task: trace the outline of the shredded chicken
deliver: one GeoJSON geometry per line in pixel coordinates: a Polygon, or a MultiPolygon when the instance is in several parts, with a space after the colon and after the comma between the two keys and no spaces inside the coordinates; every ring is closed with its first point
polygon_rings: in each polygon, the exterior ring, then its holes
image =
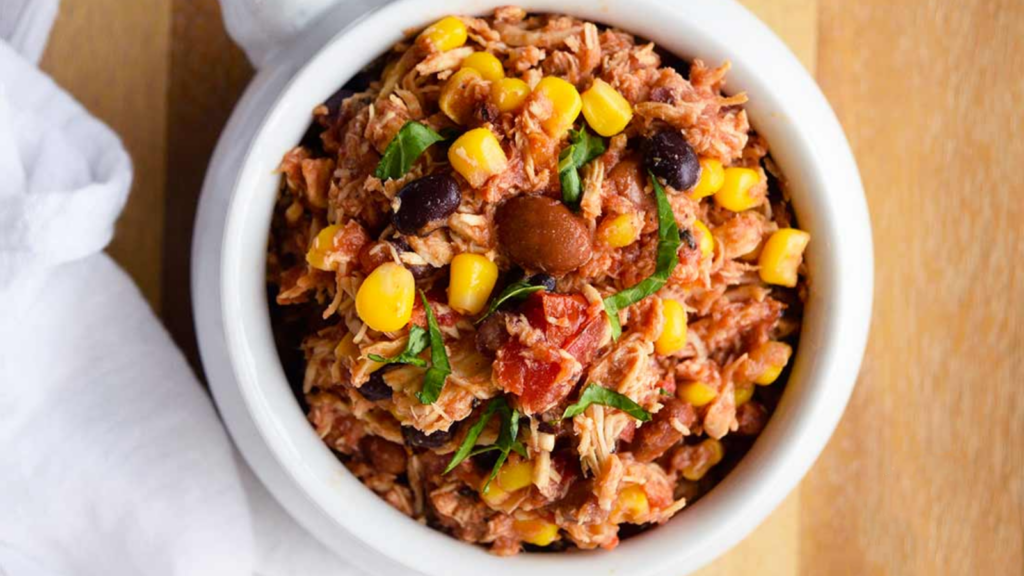
{"type": "MultiPolygon", "coordinates": [[[[752,131],[744,106],[748,95],[726,91],[728,62],[712,67],[697,59],[684,63],[627,32],[563,15],[536,15],[505,5],[488,17],[457,16],[466,30],[466,43],[445,50],[423,36],[404,39],[354,83],[315,109],[311,130],[280,162],[281,188],[271,227],[267,263],[272,322],[285,369],[315,431],[360,481],[401,513],[501,556],[535,547],[613,548],[638,529],[666,522],[725,475],[770,418],[786,373],[768,388],[753,382],[787,364],[797,342],[807,285],[803,266],[795,289],[766,284],[760,277],[759,255],[771,233],[795,225],[784,176],[769,156],[768,141],[752,131]],[[501,63],[505,77],[522,80],[532,90],[544,76],[558,76],[583,93],[600,79],[627,100],[634,114],[622,132],[601,140],[604,151],[576,170],[580,196],[567,212],[590,243],[581,264],[551,276],[516,259],[506,242],[501,206],[526,195],[562,199],[572,181],[563,159],[571,138],[550,128],[564,104],[537,89],[516,108],[500,112],[494,79],[473,75],[454,93],[448,82],[474,52],[488,52],[501,63]],[[659,210],[651,183],[651,158],[643,142],[662,132],[676,133],[706,167],[710,161],[754,170],[759,180],[747,191],[755,207],[736,213],[665,180],[668,204],[680,233],[675,266],[662,272],[659,210]],[[360,315],[357,297],[368,276],[384,263],[400,264],[412,275],[416,290],[408,324],[392,332],[375,331],[360,315]],[[467,253],[485,257],[498,270],[481,308],[523,277],[544,290],[512,294],[491,316],[455,300],[452,260],[467,253]],[[491,132],[506,158],[500,170],[472,184],[446,158],[454,136],[478,128],[491,132]],[[411,199],[410,184],[448,174],[459,192],[439,216],[410,234],[395,215],[401,211],[442,209],[411,199]],[[387,179],[376,169],[400,130],[415,121],[446,139],[407,159],[408,170],[387,179]],[[426,308],[430,307],[450,367],[435,401],[421,401],[427,370],[436,367],[426,308]],[[653,277],[661,278],[654,292],[617,312],[623,333],[613,336],[605,299],[653,277]],[[585,389],[601,387],[613,398],[580,405],[585,389]],[[664,336],[679,328],[679,309],[686,334],[669,347],[664,336]],[[476,449],[445,473],[459,447],[476,449]]],[[[538,234],[536,221],[521,222],[517,234],[538,234]]],[[[592,133],[582,115],[573,128],[592,133]]],[[[568,232],[547,244],[570,244],[568,232]]]]}

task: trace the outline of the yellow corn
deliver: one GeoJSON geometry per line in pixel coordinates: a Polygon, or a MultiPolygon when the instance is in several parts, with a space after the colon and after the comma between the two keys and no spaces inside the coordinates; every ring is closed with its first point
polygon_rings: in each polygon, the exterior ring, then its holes
{"type": "Polygon", "coordinates": [[[786,343],[774,341],[769,341],[756,349],[751,353],[751,357],[756,361],[760,362],[768,356],[784,358],[781,364],[777,363],[770,363],[766,369],[753,380],[756,384],[763,385],[768,385],[773,383],[778,377],[790,359],[792,352],[792,348],[786,343]]]}
{"type": "Polygon", "coordinates": [[[503,67],[499,59],[491,53],[485,52],[475,52],[464,59],[461,66],[465,68],[471,68],[477,70],[485,80],[492,81],[496,81],[502,79],[505,75],[503,67]]]}
{"type": "Polygon", "coordinates": [[[621,491],[617,500],[615,501],[611,516],[614,521],[640,522],[644,521],[649,514],[650,510],[648,499],[645,492],[641,486],[637,485],[629,485],[621,491]]]}
{"type": "Polygon", "coordinates": [[[509,498],[510,494],[501,488],[497,483],[492,481],[484,491],[483,487],[486,483],[486,481],[481,486],[480,495],[483,500],[492,507],[497,508],[509,498]]]}
{"type": "Polygon", "coordinates": [[[705,457],[701,458],[696,458],[690,466],[685,467],[681,470],[682,476],[688,480],[695,481],[702,479],[709,469],[720,462],[724,456],[724,450],[720,442],[712,438],[708,438],[701,443],[696,449],[701,451],[705,457]]]}
{"type": "Polygon", "coordinates": [[[358,358],[360,352],[358,347],[354,342],[354,334],[348,331],[336,347],[335,350],[335,356],[338,358],[347,358],[353,361],[358,358]]]}
{"type": "Polygon", "coordinates": [[[540,93],[552,103],[553,111],[550,117],[543,121],[542,126],[551,137],[560,137],[572,126],[582,109],[582,101],[579,93],[572,84],[560,78],[548,76],[541,79],[534,89],[534,92],[540,93]]]}
{"type": "Polygon", "coordinates": [[[697,381],[682,385],[679,390],[679,398],[691,404],[696,407],[702,407],[708,404],[717,397],[717,392],[714,388],[703,382],[697,381]]]}
{"type": "Polygon", "coordinates": [[[524,459],[515,463],[507,463],[502,466],[497,476],[497,482],[504,491],[513,492],[532,485],[533,463],[524,459]]]}
{"type": "Polygon", "coordinates": [[[394,262],[387,262],[377,267],[363,282],[359,288],[356,297],[356,311],[361,320],[374,330],[389,332],[399,330],[407,324],[411,317],[415,296],[415,284],[413,275],[408,269],[394,262]]]}
{"type": "Polygon", "coordinates": [[[496,264],[481,254],[462,253],[454,257],[451,263],[448,296],[449,305],[458,312],[471,315],[479,313],[486,305],[498,277],[498,269],[496,264]]]}
{"type": "Polygon", "coordinates": [[[748,402],[752,398],[754,390],[753,384],[737,384],[734,389],[734,404],[738,407],[748,402]]]}
{"type": "Polygon", "coordinates": [[[474,82],[482,80],[481,72],[473,68],[462,68],[450,77],[442,87],[439,97],[439,107],[454,123],[461,125],[466,124],[472,120],[473,110],[473,102],[470,97],[469,88],[474,82]]]}
{"type": "Polygon", "coordinates": [[[633,243],[636,239],[639,233],[637,218],[631,214],[621,214],[603,223],[601,234],[606,244],[614,248],[619,248],[627,246],[633,243]]]}
{"type": "Polygon", "coordinates": [[[750,195],[751,189],[758,183],[760,178],[757,171],[749,168],[734,167],[724,169],[724,179],[720,189],[714,195],[716,203],[720,206],[734,212],[741,212],[754,207],[761,202],[759,198],[750,195]]]}
{"type": "Polygon", "coordinates": [[[693,226],[698,235],[697,242],[703,256],[706,257],[713,253],[715,244],[714,238],[710,231],[704,223],[696,219],[693,226]]]}
{"type": "Polygon", "coordinates": [[[699,162],[701,167],[701,172],[700,179],[690,195],[695,200],[707,197],[713,195],[721,189],[725,180],[724,169],[720,160],[712,158],[701,158],[699,162]]]}
{"type": "Polygon", "coordinates": [[[454,169],[459,173],[474,187],[480,187],[493,175],[503,172],[507,165],[507,158],[497,139],[491,131],[486,128],[478,128],[469,131],[460,136],[450,147],[448,153],[448,159],[454,169]]]}
{"type": "Polygon", "coordinates": [[[514,529],[522,541],[539,546],[548,546],[557,539],[559,530],[557,525],[542,519],[516,519],[513,523],[514,529]]]}
{"type": "Polygon", "coordinates": [[[664,325],[661,333],[655,343],[655,351],[662,355],[669,355],[685,347],[687,336],[687,317],[683,306],[676,300],[664,299],[662,303],[662,307],[664,319],[664,325]]]}
{"type": "Polygon", "coordinates": [[[419,36],[437,51],[442,52],[457,48],[465,44],[468,36],[466,27],[462,21],[458,18],[453,16],[448,16],[436,22],[425,29],[419,36]]]}
{"type": "Polygon", "coordinates": [[[758,261],[760,266],[759,275],[765,283],[791,287],[795,287],[797,283],[798,269],[803,259],[803,253],[810,240],[810,234],[801,230],[790,228],[786,228],[775,231],[764,244],[758,261]]]}
{"type": "Polygon", "coordinates": [[[318,233],[306,255],[307,263],[314,268],[327,271],[332,270],[326,260],[327,257],[334,248],[334,237],[340,228],[338,225],[331,225],[324,228],[318,233]]]}
{"type": "Polygon", "coordinates": [[[590,88],[582,94],[582,112],[587,122],[594,131],[605,137],[610,137],[622,131],[628,124],[632,118],[633,112],[629,102],[617,91],[610,85],[602,80],[596,78],[590,88]]]}
{"type": "Polygon", "coordinates": [[[492,83],[491,94],[491,98],[492,102],[501,113],[512,112],[520,108],[530,93],[529,85],[524,81],[518,78],[503,78],[492,83]]]}

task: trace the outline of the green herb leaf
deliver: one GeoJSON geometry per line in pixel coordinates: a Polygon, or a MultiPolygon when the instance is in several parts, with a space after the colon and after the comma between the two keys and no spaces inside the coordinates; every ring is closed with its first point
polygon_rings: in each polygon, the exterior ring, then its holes
{"type": "Polygon", "coordinates": [[[606,147],[603,138],[592,135],[584,128],[578,131],[570,131],[570,145],[563,149],[559,156],[558,170],[562,189],[562,197],[565,204],[575,209],[579,204],[581,197],[581,183],[578,170],[605,151],[606,147]]]}
{"type": "Polygon", "coordinates": [[[661,396],[665,396],[669,397],[674,396],[664,388],[659,388],[659,393],[661,396]]]}
{"type": "Polygon", "coordinates": [[[496,311],[507,302],[525,299],[528,295],[546,288],[542,285],[531,285],[529,282],[532,278],[524,278],[524,279],[509,285],[492,300],[485,312],[474,324],[478,324],[496,311]]]}
{"type": "Polygon", "coordinates": [[[517,440],[519,425],[519,415],[518,411],[510,409],[502,397],[502,406],[498,410],[502,420],[496,445],[500,453],[498,458],[493,466],[488,478],[483,487],[482,492],[486,494],[491,483],[496,477],[511,451],[515,451],[523,457],[527,457],[525,446],[517,440]]]}
{"type": "Polygon", "coordinates": [[[431,307],[425,295],[421,289],[420,294],[424,307],[428,326],[431,354],[431,365],[425,374],[421,391],[417,393],[417,397],[421,404],[430,404],[436,401],[451,370],[440,329],[431,307]]]}
{"type": "Polygon", "coordinates": [[[407,121],[388,145],[381,159],[376,168],[374,175],[381,180],[398,179],[405,175],[419,156],[434,143],[445,140],[445,138],[423,124],[415,121],[407,121]]]}
{"type": "Polygon", "coordinates": [[[659,226],[658,233],[659,240],[657,248],[655,272],[637,284],[604,299],[604,306],[612,328],[613,339],[617,339],[621,334],[621,326],[618,316],[618,312],[656,292],[665,285],[678,263],[678,250],[681,244],[678,226],[664,190],[653,173],[649,172],[657,203],[657,213],[659,226]]]}
{"type": "Polygon", "coordinates": [[[475,449],[476,442],[482,432],[499,406],[503,403],[507,404],[504,398],[500,397],[490,401],[486,407],[479,420],[471,427],[443,473],[446,474],[450,472],[468,457],[483,453],[491,450],[498,449],[497,445],[492,445],[475,449]]]}
{"type": "Polygon", "coordinates": [[[395,357],[385,357],[375,354],[368,354],[368,358],[373,361],[384,364],[406,364],[421,367],[427,367],[427,362],[417,356],[429,346],[429,337],[428,332],[419,326],[414,325],[410,328],[408,340],[405,350],[395,357]]]}
{"type": "Polygon", "coordinates": [[[582,413],[592,404],[597,404],[616,408],[625,412],[641,422],[651,421],[651,414],[628,397],[619,393],[592,383],[582,392],[577,402],[567,407],[562,418],[570,418],[582,413]]]}
{"type": "Polygon", "coordinates": [[[517,440],[519,425],[519,414],[516,410],[512,410],[504,397],[497,397],[490,401],[477,422],[471,427],[443,473],[448,474],[467,458],[480,454],[493,451],[499,451],[500,453],[483,488],[486,493],[492,480],[496,477],[502,465],[507,459],[510,452],[515,451],[526,459],[527,455],[525,446],[517,440]],[[494,414],[498,415],[500,419],[499,433],[495,444],[478,447],[474,447],[476,442],[494,414]]]}

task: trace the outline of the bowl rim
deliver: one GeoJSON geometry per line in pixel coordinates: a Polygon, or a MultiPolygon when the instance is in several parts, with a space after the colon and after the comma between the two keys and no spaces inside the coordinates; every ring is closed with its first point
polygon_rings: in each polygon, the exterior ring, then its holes
{"type": "MultiPolygon", "coordinates": [[[[816,327],[824,340],[811,359],[802,342],[794,360],[794,375],[817,384],[801,392],[799,402],[807,409],[780,420],[783,406],[796,402],[790,389],[759,440],[730,475],[707,496],[666,525],[623,543],[616,552],[530,555],[501,559],[412,522],[366,490],[329,452],[297,409],[304,432],[288,414],[280,388],[291,395],[271,340],[269,362],[266,356],[269,324],[261,265],[252,262],[254,224],[269,219],[268,203],[255,203],[250,192],[281,156],[280,143],[306,129],[312,92],[324,91],[323,71],[335,63],[333,91],[352,74],[400,37],[396,31],[421,26],[446,13],[482,13],[507,1],[454,0],[442,7],[404,0],[385,6],[332,36],[311,60],[296,68],[277,94],[263,94],[267,107],[246,146],[229,159],[215,157],[204,190],[198,223],[204,222],[203,211],[223,210],[227,216],[216,257],[221,317],[215,322],[200,322],[200,305],[196,317],[201,347],[221,330],[227,359],[203,351],[203,365],[230,363],[230,375],[210,379],[222,411],[231,399],[223,389],[235,387],[263,443],[286,475],[315,506],[349,536],[409,569],[430,574],[470,574],[484,568],[499,574],[521,574],[540,567],[556,567],[569,574],[621,571],[637,574],[697,568],[730,547],[752,530],[799,481],[830,437],[851,392],[866,340],[873,286],[870,223],[856,164],[837,120],[814,82],[780,40],[743,8],[731,1],[699,0],[672,6],[656,0],[632,0],[629,4],[575,0],[528,0],[518,3],[532,11],[556,11],[615,24],[680,54],[664,36],[685,29],[706,58],[729,53],[735,65],[729,79],[751,91],[751,119],[760,132],[785,131],[800,142],[786,145],[799,150],[798,159],[780,159],[773,145],[773,156],[791,180],[797,167],[805,184],[793,203],[801,223],[815,221],[807,260],[815,271],[811,305],[821,306],[816,327]],[[213,175],[215,164],[239,166],[228,182],[213,175]],[[356,63],[336,64],[354,51],[366,55],[356,63]],[[207,196],[228,196],[214,208],[208,208],[207,196]],[[297,129],[286,124],[301,113],[307,118],[297,129]],[[270,165],[263,163],[275,145],[280,153],[270,165]],[[773,99],[775,110],[754,111],[773,99]],[[770,65],[772,84],[758,65],[770,65]],[[798,101],[801,123],[791,122],[798,101]],[[760,468],[757,478],[744,471],[760,468]],[[795,94],[793,102],[780,101],[795,94]]],[[[199,272],[211,272],[211,256],[203,252],[210,234],[200,234],[196,228],[194,298],[209,299],[210,280],[199,282],[199,272]]],[[[322,528],[316,534],[338,548],[340,531],[327,535],[322,528]]],[[[229,126],[218,145],[218,154],[234,134],[229,126]]],[[[281,501],[283,487],[268,486],[281,501]]],[[[286,49],[274,61],[289,60],[286,49]]]]}

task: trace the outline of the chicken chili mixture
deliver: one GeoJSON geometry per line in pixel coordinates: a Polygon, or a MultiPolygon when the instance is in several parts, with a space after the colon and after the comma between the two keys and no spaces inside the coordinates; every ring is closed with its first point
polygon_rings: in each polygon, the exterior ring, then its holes
{"type": "Polygon", "coordinates": [[[699,60],[684,62],[623,31],[565,16],[529,14],[507,6],[484,18],[448,16],[399,44],[314,112],[314,123],[302,144],[285,154],[268,255],[269,288],[279,349],[311,424],[352,473],[389,504],[419,521],[505,556],[531,550],[614,548],[622,538],[666,521],[713,486],[759,434],[777,402],[798,333],[806,288],[802,255],[810,236],[795,227],[783,180],[768,155],[768,145],[748,125],[744,94],[722,94],[728,63],[712,69],[699,60]]]}

